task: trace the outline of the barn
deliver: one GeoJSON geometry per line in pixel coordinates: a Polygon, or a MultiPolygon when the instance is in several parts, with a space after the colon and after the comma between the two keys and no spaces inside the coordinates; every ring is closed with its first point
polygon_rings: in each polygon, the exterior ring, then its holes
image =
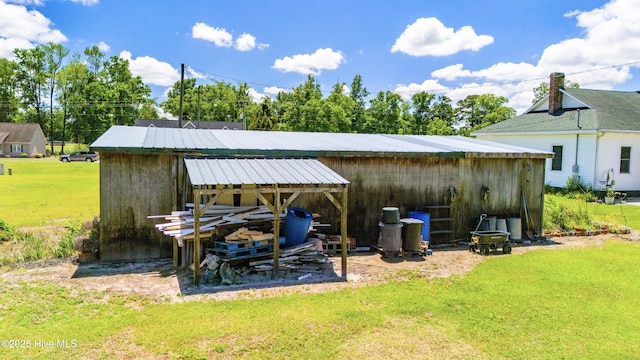
{"type": "MultiPolygon", "coordinates": [[[[185,163],[191,159],[314,159],[348,182],[348,201],[345,221],[337,207],[318,190],[297,198],[294,204],[321,214],[323,222],[332,224],[332,229],[338,235],[344,222],[349,236],[355,237],[358,246],[375,245],[377,241],[382,207],[397,207],[404,218],[411,210],[430,214],[430,241],[435,245],[469,238],[469,232],[476,227],[480,213],[501,217],[526,217],[530,220],[521,224],[536,233],[541,233],[544,189],[545,159],[553,157],[553,153],[464,137],[450,136],[278,132],[158,128],[113,126],[91,145],[91,150],[100,151],[100,259],[107,260],[170,258],[174,252],[172,241],[154,228],[155,221],[147,215],[168,213],[173,210],[183,210],[187,203],[193,202],[193,186],[185,163]]],[[[242,191],[238,190],[234,202],[238,202],[242,191]]],[[[246,186],[233,185],[240,189],[246,186]]],[[[246,184],[249,188],[257,184],[246,184]]]]}

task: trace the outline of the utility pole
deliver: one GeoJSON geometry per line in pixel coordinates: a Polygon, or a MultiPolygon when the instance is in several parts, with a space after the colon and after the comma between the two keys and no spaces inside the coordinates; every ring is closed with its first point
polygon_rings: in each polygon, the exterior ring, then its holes
{"type": "Polygon", "coordinates": [[[178,118],[179,124],[179,128],[182,128],[183,110],[184,87],[184,64],[181,64],[181,82],[180,86],[181,88],[180,92],[179,107],[179,120],[178,118]]]}
{"type": "Polygon", "coordinates": [[[197,89],[197,128],[199,129],[201,128],[200,123],[200,102],[201,86],[198,86],[197,89]]]}
{"type": "Polygon", "coordinates": [[[243,100],[242,105],[242,111],[241,116],[243,123],[243,130],[247,130],[246,120],[245,109],[245,103],[243,100]]]}

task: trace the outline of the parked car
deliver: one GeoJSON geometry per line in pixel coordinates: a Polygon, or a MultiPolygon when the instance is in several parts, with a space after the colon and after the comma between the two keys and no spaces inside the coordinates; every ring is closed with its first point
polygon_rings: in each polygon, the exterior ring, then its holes
{"type": "Polygon", "coordinates": [[[76,151],[69,154],[60,155],[59,160],[63,162],[76,161],[94,162],[99,160],[99,156],[97,152],[91,151],[76,151]]]}

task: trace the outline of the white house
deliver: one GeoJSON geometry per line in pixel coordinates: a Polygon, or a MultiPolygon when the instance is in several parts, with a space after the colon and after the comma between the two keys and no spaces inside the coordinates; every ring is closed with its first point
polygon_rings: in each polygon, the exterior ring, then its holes
{"type": "Polygon", "coordinates": [[[521,115],[481,129],[471,133],[478,138],[513,145],[554,152],[554,159],[547,159],[545,183],[555,187],[565,187],[568,178],[578,174],[583,185],[591,184],[595,190],[603,190],[615,181],[614,190],[637,194],[640,190],[640,92],[631,92],[564,88],[564,73],[552,73],[550,77],[550,87],[549,94],[521,115]]]}

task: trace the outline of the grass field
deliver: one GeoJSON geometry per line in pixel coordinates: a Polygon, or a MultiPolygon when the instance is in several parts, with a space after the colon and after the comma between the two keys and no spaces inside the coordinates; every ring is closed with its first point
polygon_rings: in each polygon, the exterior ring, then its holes
{"type": "Polygon", "coordinates": [[[0,163],[4,163],[7,170],[5,175],[0,176],[0,218],[15,227],[28,227],[54,225],[63,225],[67,221],[89,221],[99,214],[99,163],[90,163],[80,162],[62,163],[55,158],[35,159],[7,158],[0,158],[0,163]],[[9,168],[13,171],[10,177],[7,173],[9,168]]]}
{"type": "Polygon", "coordinates": [[[29,340],[30,348],[0,350],[1,358],[159,358],[194,359],[219,358],[292,359],[414,359],[418,358],[451,359],[635,359],[640,349],[640,266],[640,247],[638,243],[611,241],[603,246],[571,250],[540,250],[516,256],[499,256],[488,258],[469,274],[461,277],[428,281],[415,272],[410,280],[320,294],[300,294],[264,299],[227,301],[202,301],[168,304],[157,299],[59,287],[50,283],[34,286],[0,286],[0,339],[29,340]],[[35,341],[54,343],[51,349],[35,347],[35,341]]]}

